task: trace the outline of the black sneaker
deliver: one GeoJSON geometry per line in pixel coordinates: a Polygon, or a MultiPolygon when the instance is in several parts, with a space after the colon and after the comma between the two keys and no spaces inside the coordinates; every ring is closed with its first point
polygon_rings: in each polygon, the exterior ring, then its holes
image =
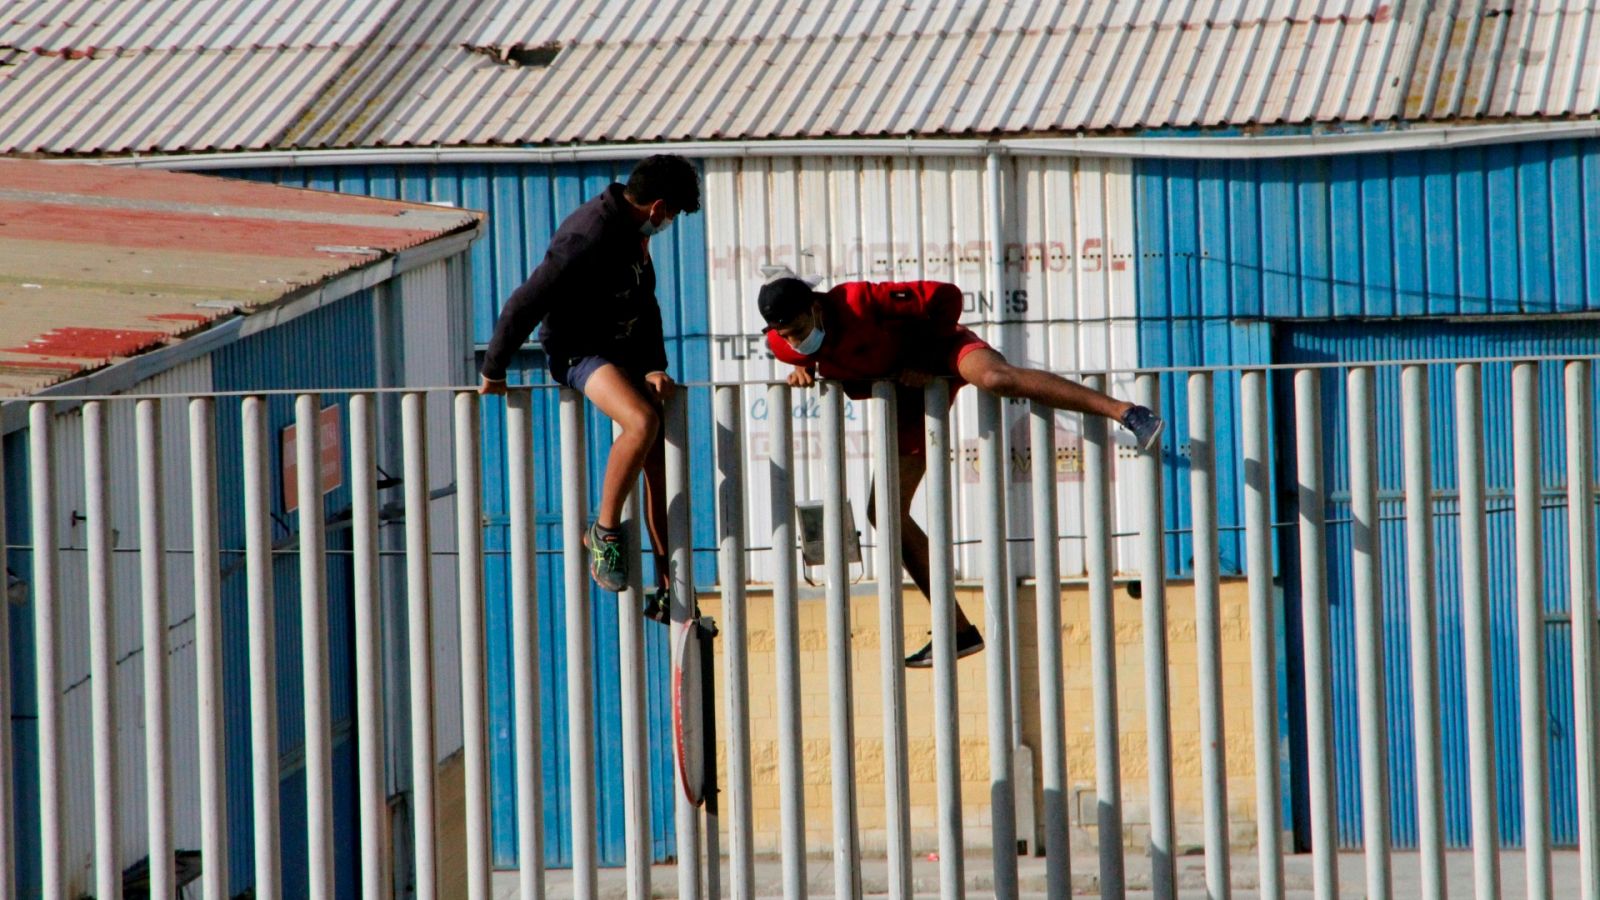
{"type": "MultiPolygon", "coordinates": [[[[984,648],[984,642],[980,632],[975,626],[958,631],[956,635],[956,658],[960,659],[976,654],[984,648]]],[[[931,639],[924,647],[906,658],[905,665],[909,668],[930,668],[933,664],[933,643],[931,639]]]]}
{"type": "Polygon", "coordinates": [[[1119,423],[1133,435],[1135,447],[1141,451],[1148,450],[1155,446],[1164,428],[1165,422],[1148,408],[1141,405],[1135,405],[1126,412],[1119,423]]]}
{"type": "Polygon", "coordinates": [[[606,590],[616,592],[626,589],[628,576],[624,536],[620,530],[603,529],[596,521],[584,534],[584,545],[589,550],[591,574],[596,583],[606,590]]]}
{"type": "MultiPolygon", "coordinates": [[[[641,612],[645,618],[663,624],[670,624],[671,608],[671,589],[667,587],[658,587],[645,592],[641,612]]],[[[697,603],[691,618],[696,620],[702,617],[701,611],[697,603]]]]}

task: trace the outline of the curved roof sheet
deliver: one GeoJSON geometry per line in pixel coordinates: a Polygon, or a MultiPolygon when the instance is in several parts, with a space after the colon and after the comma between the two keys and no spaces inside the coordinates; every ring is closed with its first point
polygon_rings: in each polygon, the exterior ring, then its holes
{"type": "Polygon", "coordinates": [[[1600,17],[1597,0],[1460,0],[1432,3],[1367,0],[1187,0],[1183,2],[1088,0],[976,3],[965,0],[878,0],[793,3],[786,0],[332,0],[324,5],[282,0],[23,0],[0,26],[0,152],[66,154],[427,146],[476,146],[731,139],[1123,133],[1150,130],[1591,117],[1600,111],[1600,17]]]}

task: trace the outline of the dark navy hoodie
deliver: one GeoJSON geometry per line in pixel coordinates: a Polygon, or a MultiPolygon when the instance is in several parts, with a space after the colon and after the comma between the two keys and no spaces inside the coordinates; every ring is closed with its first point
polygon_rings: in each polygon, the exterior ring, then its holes
{"type": "Polygon", "coordinates": [[[541,321],[539,337],[553,372],[560,372],[579,357],[600,356],[636,375],[667,369],[660,307],[655,296],[655,276],[646,237],[642,235],[620,184],[614,183],[566,217],[553,236],[542,263],[506,300],[486,352],[481,374],[490,379],[504,379],[512,356],[541,321]]]}

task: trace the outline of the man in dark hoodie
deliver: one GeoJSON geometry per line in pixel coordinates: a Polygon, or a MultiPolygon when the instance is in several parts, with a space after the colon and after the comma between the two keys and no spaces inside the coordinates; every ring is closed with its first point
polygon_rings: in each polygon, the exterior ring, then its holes
{"type": "MultiPolygon", "coordinates": [[[[1042,370],[1013,365],[959,321],[964,295],[955,284],[927,281],[892,283],[846,282],[820,293],[798,278],[780,278],[763,285],[758,298],[769,349],[778,360],[793,366],[787,382],[796,387],[810,386],[818,376],[840,381],[848,397],[868,398],[873,380],[892,379],[898,383],[897,398],[902,550],[903,565],[921,592],[930,596],[928,537],[910,517],[911,502],[926,469],[923,387],[939,376],[953,379],[955,389],[969,382],[1001,397],[1035,400],[1049,407],[1105,417],[1124,426],[1141,452],[1156,446],[1165,423],[1150,410],[1042,370]]],[[[984,645],[980,632],[957,606],[957,658],[980,652],[984,645]]],[[[929,667],[932,663],[932,641],[906,659],[907,667],[929,667]]],[[[875,521],[875,507],[869,504],[869,520],[875,521]]]]}
{"type": "Polygon", "coordinates": [[[613,183],[567,217],[552,237],[543,262],[506,301],[484,358],[480,394],[504,394],[507,365],[537,324],[553,380],[581,392],[620,427],[609,455],[596,519],[585,535],[593,579],[603,588],[616,592],[626,587],[628,558],[620,525],[623,506],[642,470],[645,476],[646,523],[656,557],[660,589],[645,611],[657,618],[666,604],[666,521],[661,407],[677,387],[667,371],[661,312],[655,294],[656,281],[649,248],[650,237],[663,231],[680,214],[700,210],[700,186],[696,169],[680,155],[654,155],[637,164],[625,185],[613,183]]]}

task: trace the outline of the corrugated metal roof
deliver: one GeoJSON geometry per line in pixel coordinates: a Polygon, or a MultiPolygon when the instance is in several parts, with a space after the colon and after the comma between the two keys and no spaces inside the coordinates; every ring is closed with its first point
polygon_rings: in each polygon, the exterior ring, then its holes
{"type": "Polygon", "coordinates": [[[1342,0],[1213,0],[1209,2],[884,0],[864,3],[721,0],[622,3],[603,0],[340,0],[325,11],[287,0],[150,0],[138,3],[38,0],[0,24],[0,152],[83,153],[414,146],[464,146],[853,136],[1037,134],[1374,122],[1577,117],[1600,113],[1600,21],[1595,0],[1463,0],[1438,4],[1342,0]]]}
{"type": "Polygon", "coordinates": [[[0,159],[0,322],[0,397],[21,395],[181,338],[239,310],[254,310],[398,251],[477,224],[478,213],[185,174],[0,159]]]}

